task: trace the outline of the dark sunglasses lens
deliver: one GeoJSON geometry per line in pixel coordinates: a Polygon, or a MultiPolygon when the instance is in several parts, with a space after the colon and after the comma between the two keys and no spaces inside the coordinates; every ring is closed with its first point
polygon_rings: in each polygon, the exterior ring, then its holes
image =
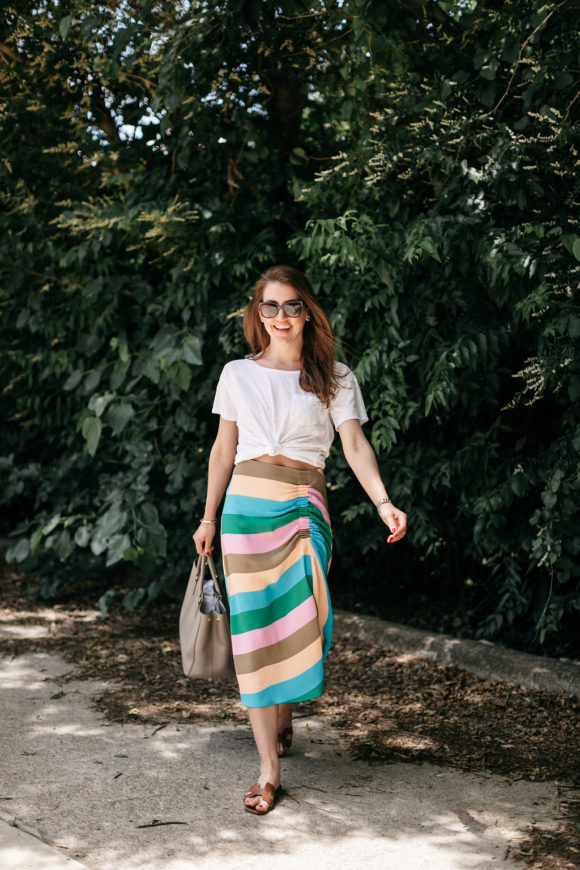
{"type": "Polygon", "coordinates": [[[283,309],[285,313],[289,317],[299,317],[302,312],[303,306],[303,301],[291,301],[284,304],[283,309]]]}
{"type": "Polygon", "coordinates": [[[277,304],[268,302],[260,303],[260,309],[263,316],[267,318],[273,318],[277,315],[279,308],[277,304]]]}

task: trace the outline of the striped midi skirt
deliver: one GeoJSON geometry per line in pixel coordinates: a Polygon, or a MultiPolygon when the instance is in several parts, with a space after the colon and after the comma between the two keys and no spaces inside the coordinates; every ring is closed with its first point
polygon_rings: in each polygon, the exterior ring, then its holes
{"type": "Polygon", "coordinates": [[[318,698],[324,690],[324,664],[331,642],[333,620],[327,578],[331,557],[331,532],[324,477],[315,469],[297,469],[252,460],[239,463],[235,468],[226,495],[222,517],[221,539],[224,571],[229,602],[234,662],[242,703],[249,708],[318,698]]]}

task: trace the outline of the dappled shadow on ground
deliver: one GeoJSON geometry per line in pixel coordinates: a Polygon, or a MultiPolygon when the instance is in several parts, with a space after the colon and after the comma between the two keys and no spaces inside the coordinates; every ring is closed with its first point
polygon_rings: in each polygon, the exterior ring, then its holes
{"type": "MultiPolygon", "coordinates": [[[[532,691],[477,677],[456,668],[444,666],[423,658],[385,650],[370,643],[346,637],[335,639],[327,665],[327,685],[323,698],[300,706],[301,717],[323,712],[346,739],[355,759],[386,763],[399,761],[430,762],[460,769],[502,774],[514,781],[521,778],[558,780],[562,788],[570,784],[578,765],[578,705],[562,692],[532,691]]],[[[48,636],[28,639],[11,636],[0,642],[0,650],[6,655],[34,651],[58,652],[78,667],[75,673],[61,680],[65,692],[67,680],[80,677],[109,681],[110,685],[93,699],[109,721],[147,723],[159,727],[172,722],[229,721],[246,723],[246,712],[240,703],[235,681],[203,681],[186,679],[181,672],[177,631],[179,605],[169,601],[160,602],[153,608],[133,614],[113,612],[106,621],[85,608],[40,604],[35,608],[23,595],[22,582],[12,574],[7,585],[3,616],[9,626],[44,623],[51,626],[48,636]]],[[[543,841],[534,843],[533,859],[538,862],[545,851],[550,870],[574,865],[554,862],[577,858],[574,853],[564,854],[566,844],[543,841]]],[[[533,827],[528,834],[538,840],[533,827]]]]}
{"type": "Polygon", "coordinates": [[[102,870],[162,867],[166,870],[184,870],[194,862],[197,870],[208,870],[217,864],[244,868],[273,858],[280,870],[319,866],[329,870],[357,863],[367,867],[418,870],[427,864],[433,870],[486,870],[515,855],[527,836],[524,829],[533,811],[547,830],[558,831],[553,820],[554,786],[546,783],[509,782],[501,778],[425,765],[363,763],[345,758],[329,724],[321,717],[298,723],[293,751],[282,767],[285,791],[274,813],[259,821],[243,812],[241,798],[257,758],[248,726],[171,723],[165,726],[119,723],[107,727],[86,701],[103,685],[76,679],[57,686],[69,667],[60,657],[39,653],[0,662],[2,703],[7,712],[4,733],[6,751],[0,761],[0,772],[17,822],[37,826],[41,836],[67,854],[102,870]]]}

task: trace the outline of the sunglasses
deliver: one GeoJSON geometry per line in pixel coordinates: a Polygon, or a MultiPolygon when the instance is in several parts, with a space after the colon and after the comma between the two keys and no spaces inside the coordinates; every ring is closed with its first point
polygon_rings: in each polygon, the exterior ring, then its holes
{"type": "Polygon", "coordinates": [[[290,318],[296,318],[300,316],[306,304],[301,300],[290,300],[280,305],[273,301],[263,301],[258,304],[263,317],[270,319],[276,317],[281,308],[286,316],[290,318]]]}

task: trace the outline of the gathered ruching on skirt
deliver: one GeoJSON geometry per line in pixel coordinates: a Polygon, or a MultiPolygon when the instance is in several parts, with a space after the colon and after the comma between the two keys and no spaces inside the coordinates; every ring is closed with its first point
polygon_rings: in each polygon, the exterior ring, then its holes
{"type": "Polygon", "coordinates": [[[327,581],[331,557],[331,530],[323,474],[313,469],[297,469],[252,460],[239,463],[235,468],[227,491],[222,517],[221,538],[224,570],[229,601],[234,662],[242,703],[250,708],[312,699],[320,696],[324,688],[324,663],[331,644],[333,618],[327,581]]]}

